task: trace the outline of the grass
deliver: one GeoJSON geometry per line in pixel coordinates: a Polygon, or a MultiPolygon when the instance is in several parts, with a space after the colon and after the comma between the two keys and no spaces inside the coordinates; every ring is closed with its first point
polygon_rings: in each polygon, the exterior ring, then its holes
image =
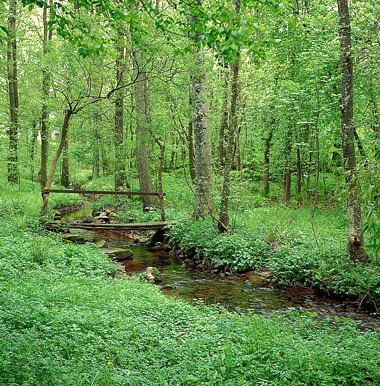
{"type": "Polygon", "coordinates": [[[271,385],[343,385],[376,385],[380,380],[380,337],[378,332],[358,331],[352,322],[346,320],[337,326],[332,326],[307,314],[291,313],[286,320],[279,317],[267,318],[255,314],[241,315],[228,312],[218,307],[193,306],[184,302],[167,298],[154,286],[136,279],[115,279],[112,274],[116,268],[96,247],[89,245],[76,246],[63,243],[59,236],[49,234],[39,227],[37,217],[40,202],[37,190],[18,192],[9,190],[2,192],[0,202],[0,336],[0,384],[5,385],[271,385]]]}

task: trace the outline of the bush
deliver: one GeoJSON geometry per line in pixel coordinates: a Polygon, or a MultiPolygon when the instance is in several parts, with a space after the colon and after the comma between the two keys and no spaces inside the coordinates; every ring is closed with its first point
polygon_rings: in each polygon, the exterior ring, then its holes
{"type": "Polygon", "coordinates": [[[54,194],[54,193],[49,195],[49,207],[53,209],[58,209],[70,206],[78,206],[82,205],[85,201],[85,199],[75,194],[62,194],[64,193],[54,194]]]}
{"type": "Polygon", "coordinates": [[[285,246],[277,250],[273,253],[268,265],[268,269],[278,283],[285,285],[292,285],[303,284],[312,286],[320,289],[324,291],[342,295],[349,295],[357,297],[367,297],[372,300],[378,300],[380,297],[380,277],[379,273],[380,267],[374,260],[364,263],[353,264],[344,246],[329,243],[325,243],[322,247],[318,247],[314,244],[304,242],[299,244],[285,246]]]}
{"type": "Polygon", "coordinates": [[[13,217],[6,217],[2,219],[2,232],[0,238],[0,269],[1,275],[5,277],[12,276],[17,276],[23,273],[34,271],[46,270],[59,275],[65,275],[69,274],[95,276],[104,275],[108,275],[115,271],[116,267],[95,245],[88,244],[82,245],[64,244],[59,235],[48,235],[33,222],[33,228],[20,228],[18,222],[14,221],[13,217]]]}
{"type": "Polygon", "coordinates": [[[210,260],[214,266],[226,268],[232,271],[239,272],[261,268],[267,260],[270,252],[270,248],[268,244],[262,240],[253,238],[243,233],[222,234],[211,240],[209,246],[205,248],[205,254],[210,260]]]}
{"type": "Polygon", "coordinates": [[[380,297],[380,265],[373,259],[364,264],[353,264],[350,260],[344,245],[325,241],[320,247],[300,233],[292,238],[282,233],[280,238],[278,234],[273,240],[281,240],[282,244],[277,244],[276,249],[272,249],[266,240],[271,241],[267,233],[263,231],[259,237],[238,230],[233,233],[220,234],[210,220],[184,221],[172,228],[170,234],[172,243],[179,246],[185,251],[195,253],[205,258],[213,267],[234,272],[241,272],[251,270],[268,269],[273,281],[281,285],[306,285],[315,287],[326,292],[363,298],[364,297],[377,302],[380,297]]]}

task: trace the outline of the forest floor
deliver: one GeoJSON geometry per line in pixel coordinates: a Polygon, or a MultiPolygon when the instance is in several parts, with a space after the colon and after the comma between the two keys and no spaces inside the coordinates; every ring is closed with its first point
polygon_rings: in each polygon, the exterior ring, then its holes
{"type": "MultiPolygon", "coordinates": [[[[316,206],[305,202],[292,201],[290,206],[285,206],[280,202],[281,192],[275,184],[270,199],[264,199],[258,191],[251,190],[253,184],[246,181],[236,180],[232,185],[230,209],[231,227],[234,232],[222,235],[217,232],[215,220],[192,221],[193,195],[188,181],[178,176],[166,175],[164,180],[167,219],[177,224],[170,231],[171,243],[192,259],[204,262],[221,271],[242,272],[253,270],[266,271],[270,276],[272,282],[281,285],[306,285],[326,293],[357,300],[360,305],[376,311],[380,305],[380,258],[371,248],[369,262],[362,264],[352,264],[348,256],[346,244],[348,225],[344,208],[345,197],[322,197],[316,206]]],[[[158,221],[160,217],[159,211],[143,213],[139,199],[119,200],[109,196],[93,203],[93,208],[110,207],[117,207],[120,222],[158,221]]],[[[101,179],[88,184],[92,188],[103,188],[113,183],[108,179],[101,179]]],[[[68,204],[72,198],[68,197],[55,197],[54,206],[68,204]]],[[[216,188],[214,195],[218,206],[218,193],[216,188]]]]}
{"type": "Polygon", "coordinates": [[[165,385],[173,384],[204,385],[232,385],[363,384],[375,385],[379,382],[380,362],[378,354],[380,347],[379,332],[357,330],[353,322],[346,320],[333,326],[308,314],[293,313],[287,318],[276,316],[269,318],[252,314],[240,315],[215,307],[193,306],[181,301],[166,298],[155,286],[132,278],[114,278],[116,268],[96,246],[89,244],[82,245],[64,244],[60,236],[48,233],[39,226],[38,213],[40,202],[38,190],[26,191],[2,190],[0,201],[0,225],[2,230],[0,238],[0,336],[0,384],[51,385],[87,384],[92,385],[165,385]]]}

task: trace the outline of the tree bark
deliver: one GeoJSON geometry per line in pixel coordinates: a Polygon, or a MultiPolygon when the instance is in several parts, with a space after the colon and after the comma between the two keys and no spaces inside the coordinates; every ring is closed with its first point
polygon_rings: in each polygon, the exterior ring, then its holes
{"type": "Polygon", "coordinates": [[[7,37],[7,65],[8,87],[9,106],[10,116],[10,121],[8,133],[9,137],[9,150],[7,166],[8,176],[8,182],[12,184],[18,183],[19,179],[18,158],[18,130],[19,132],[18,117],[19,102],[18,91],[18,82],[17,75],[18,71],[17,60],[17,48],[16,29],[17,7],[17,0],[10,0],[9,3],[8,26],[7,37]]]}
{"type": "MultiPolygon", "coordinates": [[[[194,161],[196,177],[195,182],[195,200],[193,216],[197,219],[209,216],[214,211],[214,205],[212,197],[212,165],[211,134],[207,119],[208,115],[206,97],[207,99],[206,84],[206,79],[204,51],[198,45],[200,38],[199,32],[196,32],[192,37],[194,44],[193,54],[195,67],[196,70],[191,78],[192,82],[191,87],[193,111],[194,132],[195,146],[195,154],[194,161]]],[[[197,15],[193,15],[191,21],[195,26],[197,23],[197,15]]],[[[202,0],[197,0],[197,6],[202,8],[202,0]]]]}
{"type": "Polygon", "coordinates": [[[61,181],[61,185],[67,188],[69,187],[70,183],[70,178],[69,157],[69,143],[68,138],[66,138],[63,149],[62,156],[62,160],[61,181]]]}
{"type": "MultiPolygon", "coordinates": [[[[40,173],[40,183],[42,188],[44,188],[46,184],[47,174],[48,154],[49,142],[48,117],[48,109],[47,102],[49,94],[50,82],[50,73],[48,67],[45,62],[42,69],[42,98],[41,121],[41,150],[40,173]]],[[[46,4],[43,9],[43,55],[46,59],[49,53],[49,46],[52,39],[52,31],[49,27],[48,22],[48,8],[46,4]]],[[[52,0],[48,1],[51,8],[53,1],[52,0]]]]}
{"type": "MultiPolygon", "coordinates": [[[[70,121],[74,112],[71,109],[67,109],[65,112],[64,118],[62,126],[60,142],[53,160],[50,169],[48,177],[46,182],[45,189],[50,189],[54,180],[54,177],[58,162],[64,147],[66,140],[68,132],[70,121]]],[[[49,195],[44,193],[42,194],[43,200],[43,205],[41,211],[41,215],[46,215],[48,210],[48,203],[49,195]]]]}
{"type": "MultiPolygon", "coordinates": [[[[141,66],[141,56],[139,52],[135,50],[134,55],[135,64],[138,72],[135,84],[136,121],[136,157],[140,188],[140,191],[145,192],[153,192],[153,186],[149,153],[150,153],[149,147],[150,139],[148,127],[149,123],[148,96],[148,76],[141,66]]],[[[144,195],[142,198],[143,209],[158,205],[157,197],[144,195]]]]}
{"type": "Polygon", "coordinates": [[[194,138],[193,121],[194,117],[193,116],[193,112],[192,93],[190,89],[189,98],[190,116],[188,126],[188,131],[187,135],[188,141],[189,165],[190,176],[193,183],[195,183],[196,174],[195,169],[194,160],[195,156],[194,151],[194,138]]]}
{"type": "MultiPolygon", "coordinates": [[[[230,119],[228,127],[227,144],[224,160],[223,182],[221,196],[221,206],[219,220],[219,225],[218,227],[220,232],[224,232],[229,229],[229,213],[228,209],[230,194],[230,173],[233,165],[235,152],[235,138],[237,130],[237,102],[239,91],[238,81],[239,77],[239,55],[237,61],[231,64],[232,75],[231,88],[231,104],[229,117],[230,119]]],[[[238,7],[240,8],[240,0],[237,0],[238,7]]]]}
{"type": "Polygon", "coordinates": [[[337,0],[339,16],[339,29],[341,52],[342,80],[341,89],[341,113],[342,145],[344,162],[345,178],[347,190],[347,210],[349,226],[348,245],[348,251],[350,256],[353,261],[364,261],[368,258],[364,248],[364,241],[361,226],[361,211],[359,195],[358,191],[355,146],[355,139],[353,121],[353,63],[350,18],[348,0],[337,0]]]}
{"type": "MultiPolygon", "coordinates": [[[[221,196],[221,204],[218,227],[220,232],[226,232],[229,228],[229,210],[230,188],[230,175],[233,164],[234,163],[236,147],[236,138],[238,126],[237,111],[237,104],[239,92],[239,79],[240,57],[240,53],[238,50],[237,54],[236,61],[231,63],[231,70],[232,74],[231,85],[231,103],[229,117],[229,121],[227,139],[227,147],[224,155],[224,159],[223,182],[221,196]]],[[[240,11],[240,0],[236,0],[236,14],[239,15],[240,11]]]]}
{"type": "MultiPolygon", "coordinates": [[[[116,91],[115,110],[114,140],[115,154],[114,174],[115,180],[115,190],[120,190],[124,184],[125,180],[125,155],[123,147],[124,143],[124,89],[122,88],[116,91]]],[[[117,52],[116,69],[116,87],[122,87],[125,82],[125,38],[122,30],[118,29],[117,34],[116,48],[117,52]]]]}
{"type": "Polygon", "coordinates": [[[31,161],[30,165],[31,169],[31,180],[33,183],[34,179],[34,175],[35,169],[34,170],[35,152],[35,147],[37,139],[38,133],[37,125],[36,121],[33,121],[32,128],[32,135],[30,149],[30,155],[31,161]]]}
{"type": "Polygon", "coordinates": [[[93,131],[94,138],[94,142],[92,147],[93,153],[92,177],[92,180],[99,178],[100,174],[100,146],[99,144],[101,139],[100,137],[99,130],[97,126],[97,122],[96,120],[95,125],[93,131]]]}
{"type": "Polygon", "coordinates": [[[271,145],[273,134],[274,129],[273,124],[274,124],[274,120],[273,120],[270,127],[268,135],[265,139],[264,150],[263,172],[263,178],[262,176],[263,184],[263,192],[265,197],[269,197],[270,183],[270,155],[271,145]]]}
{"type": "Polygon", "coordinates": [[[367,168],[368,166],[368,159],[366,155],[366,152],[359,136],[357,132],[356,128],[354,128],[354,136],[358,147],[359,153],[363,163],[364,167],[367,168]]]}
{"type": "Polygon", "coordinates": [[[221,115],[221,121],[219,130],[218,147],[218,169],[221,173],[224,165],[225,153],[226,134],[228,127],[228,98],[229,76],[226,70],[224,74],[223,97],[223,101],[221,115]]]}
{"type": "Polygon", "coordinates": [[[292,131],[291,124],[293,123],[289,123],[288,129],[286,133],[284,153],[285,154],[284,175],[284,200],[286,205],[288,205],[290,201],[291,197],[291,176],[292,172],[291,167],[291,160],[292,142],[291,144],[292,136],[292,131]]]}
{"type": "Polygon", "coordinates": [[[296,151],[297,156],[297,160],[296,164],[297,170],[297,195],[299,201],[301,199],[302,183],[302,168],[301,151],[298,145],[297,147],[297,153],[296,151]]]}

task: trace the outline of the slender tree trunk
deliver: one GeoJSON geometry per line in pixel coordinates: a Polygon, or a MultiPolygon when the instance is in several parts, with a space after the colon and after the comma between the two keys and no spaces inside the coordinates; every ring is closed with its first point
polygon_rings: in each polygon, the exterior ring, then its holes
{"type": "Polygon", "coordinates": [[[301,199],[302,185],[302,168],[301,151],[299,147],[297,147],[297,153],[296,151],[297,159],[296,165],[297,171],[297,195],[299,201],[301,199]]]}
{"type": "MultiPolygon", "coordinates": [[[[204,61],[204,50],[197,46],[200,39],[200,35],[197,31],[192,38],[195,44],[193,53],[195,69],[192,79],[191,89],[193,110],[194,133],[195,143],[195,154],[194,161],[196,178],[195,181],[195,202],[193,216],[197,219],[209,216],[214,211],[214,205],[212,197],[212,162],[211,135],[208,123],[206,80],[206,75],[204,61]]],[[[192,22],[195,27],[197,23],[197,16],[192,16],[192,22]]],[[[202,0],[197,0],[198,7],[202,7],[202,0]]]]}
{"type": "Polygon", "coordinates": [[[240,116],[238,120],[237,125],[235,137],[236,137],[235,144],[234,159],[234,163],[233,167],[238,171],[242,171],[243,159],[242,149],[241,142],[241,134],[242,128],[245,123],[246,109],[246,101],[245,99],[241,101],[240,115],[239,113],[240,116]]]}
{"type": "MultiPolygon", "coordinates": [[[[40,175],[40,180],[41,188],[44,188],[46,184],[47,174],[48,155],[49,141],[48,118],[48,108],[47,103],[49,94],[50,82],[50,73],[48,67],[45,62],[42,71],[42,98],[41,121],[41,152],[40,175]]],[[[43,9],[43,54],[45,58],[49,53],[49,45],[52,38],[52,31],[49,27],[48,22],[48,7],[45,5],[43,9]]],[[[49,2],[50,8],[52,5],[52,0],[50,0],[49,2]]]]}
{"type": "Polygon", "coordinates": [[[195,156],[194,151],[194,141],[193,122],[193,118],[194,120],[193,113],[192,93],[191,90],[189,94],[189,98],[190,116],[188,126],[188,131],[187,135],[188,141],[189,163],[189,168],[191,179],[194,184],[196,176],[194,161],[195,156]]]}
{"type": "Polygon", "coordinates": [[[97,126],[97,119],[93,130],[94,140],[94,142],[92,147],[93,153],[92,177],[92,180],[99,178],[100,174],[100,140],[101,140],[98,127],[97,126]]]}
{"type": "Polygon", "coordinates": [[[211,193],[212,175],[212,171],[211,160],[212,156],[211,149],[211,137],[210,130],[208,126],[207,117],[205,73],[203,68],[204,64],[203,52],[200,49],[196,54],[196,62],[198,70],[197,74],[193,76],[193,82],[192,86],[194,99],[194,123],[195,145],[195,156],[194,160],[196,176],[195,185],[195,199],[194,218],[203,218],[212,213],[214,206],[211,193]]]}
{"type": "MultiPolygon", "coordinates": [[[[70,109],[67,109],[65,112],[62,128],[60,142],[53,160],[50,169],[48,177],[46,182],[45,189],[50,189],[54,180],[54,177],[58,162],[66,142],[70,121],[74,112],[70,109]]],[[[41,211],[41,215],[47,214],[48,208],[48,203],[49,195],[45,193],[42,194],[43,200],[43,205],[41,211]]]]}
{"type": "Polygon", "coordinates": [[[17,6],[17,0],[10,0],[9,3],[7,47],[7,64],[8,86],[9,107],[10,115],[10,121],[8,133],[9,135],[9,150],[7,168],[8,166],[8,182],[12,184],[18,183],[19,179],[18,158],[18,130],[19,132],[18,117],[19,102],[18,93],[18,83],[17,74],[18,70],[17,65],[17,49],[16,28],[17,6]]]}
{"type": "Polygon", "coordinates": [[[32,135],[30,148],[30,152],[31,164],[30,162],[31,170],[31,181],[34,181],[34,171],[35,151],[35,147],[37,139],[38,133],[37,125],[36,121],[33,121],[32,130],[32,135]]]}
{"type": "Polygon", "coordinates": [[[292,175],[291,166],[291,158],[292,142],[291,144],[292,136],[292,130],[290,125],[290,123],[286,134],[285,143],[285,147],[284,151],[285,155],[284,174],[284,200],[286,205],[288,205],[290,201],[291,195],[291,173],[292,175]]]}
{"type": "MultiPolygon", "coordinates": [[[[115,190],[120,190],[125,182],[125,157],[123,145],[124,137],[124,89],[122,88],[116,91],[115,110],[114,140],[115,152],[115,163],[114,167],[115,183],[115,190]]],[[[117,87],[122,87],[125,82],[125,38],[122,30],[118,29],[116,47],[117,52],[116,69],[116,79],[117,87]]]]}
{"type": "Polygon", "coordinates": [[[70,183],[70,178],[69,157],[69,142],[68,138],[66,138],[63,149],[62,155],[62,159],[61,180],[61,185],[67,188],[69,187],[70,183]]]}
{"type": "Polygon", "coordinates": [[[356,129],[354,127],[354,134],[355,140],[357,144],[359,152],[361,158],[365,168],[369,167],[368,166],[368,161],[364,147],[358,134],[356,129]]]}
{"type": "Polygon", "coordinates": [[[237,130],[236,137],[235,149],[234,153],[235,157],[235,170],[241,172],[242,170],[242,166],[241,147],[241,143],[240,139],[239,130],[237,130]]]}
{"type": "Polygon", "coordinates": [[[263,173],[263,178],[262,176],[263,184],[263,192],[265,197],[269,197],[270,183],[270,153],[271,145],[273,134],[274,129],[273,124],[274,126],[274,120],[273,120],[270,127],[268,135],[265,140],[264,149],[263,173]]]}
{"type": "Polygon", "coordinates": [[[178,149],[179,144],[177,139],[175,136],[174,140],[174,144],[173,142],[172,147],[170,159],[168,167],[168,170],[171,170],[176,169],[176,156],[178,149]]]}
{"type": "Polygon", "coordinates": [[[228,96],[229,78],[228,71],[224,71],[223,99],[222,109],[221,114],[221,121],[219,130],[218,147],[218,171],[222,172],[224,164],[225,154],[225,150],[226,134],[228,127],[228,96]]]}
{"type": "Polygon", "coordinates": [[[347,209],[349,226],[348,245],[348,251],[350,256],[353,261],[363,261],[367,259],[367,255],[364,249],[364,244],[363,235],[361,227],[361,211],[357,180],[356,158],[355,151],[355,139],[353,122],[353,65],[350,18],[348,0],[337,0],[339,16],[339,29],[341,49],[342,79],[341,92],[342,92],[341,107],[342,145],[344,161],[345,178],[347,189],[347,209]]]}
{"type": "Polygon", "coordinates": [[[320,98],[319,89],[317,92],[317,106],[315,124],[315,184],[313,197],[314,203],[316,203],[318,199],[319,187],[320,167],[321,169],[320,160],[320,138],[319,132],[320,132],[319,128],[320,112],[320,98]]]}
{"type": "MultiPolygon", "coordinates": [[[[139,51],[134,51],[134,58],[138,73],[137,79],[135,85],[136,120],[136,155],[137,167],[141,192],[153,192],[153,185],[151,173],[151,166],[149,154],[150,152],[150,137],[148,128],[149,122],[148,97],[148,78],[147,73],[141,68],[141,57],[139,51]]],[[[158,201],[156,197],[152,196],[144,195],[142,197],[143,209],[158,205],[158,201]]]]}
{"type": "MultiPolygon", "coordinates": [[[[239,76],[239,56],[237,61],[231,64],[232,75],[231,88],[231,104],[229,117],[230,117],[228,128],[227,145],[224,162],[223,182],[221,196],[221,206],[219,220],[219,231],[223,232],[229,229],[229,213],[228,209],[230,194],[230,173],[234,162],[235,146],[235,138],[237,130],[237,102],[239,90],[238,82],[239,76]]],[[[240,11],[240,0],[237,0],[237,7],[240,11]]]]}
{"type": "MultiPolygon", "coordinates": [[[[232,79],[231,80],[231,104],[230,108],[226,151],[224,155],[224,163],[223,180],[221,196],[221,204],[218,227],[220,232],[226,232],[229,228],[229,210],[230,188],[230,173],[235,159],[236,149],[236,139],[238,127],[237,106],[239,91],[239,80],[240,58],[240,51],[238,51],[236,61],[231,64],[232,79]]],[[[240,15],[240,0],[235,0],[236,10],[236,14],[240,15]]]]}
{"type": "Polygon", "coordinates": [[[107,176],[110,175],[111,172],[109,164],[109,159],[107,154],[107,150],[105,144],[102,142],[104,141],[99,141],[99,147],[101,158],[101,163],[103,175],[107,176]]]}
{"type": "Polygon", "coordinates": [[[157,140],[157,142],[160,148],[160,153],[158,171],[158,186],[159,200],[161,215],[161,221],[165,221],[166,220],[165,211],[164,201],[163,180],[163,171],[165,156],[165,144],[159,140],[157,140]]]}

